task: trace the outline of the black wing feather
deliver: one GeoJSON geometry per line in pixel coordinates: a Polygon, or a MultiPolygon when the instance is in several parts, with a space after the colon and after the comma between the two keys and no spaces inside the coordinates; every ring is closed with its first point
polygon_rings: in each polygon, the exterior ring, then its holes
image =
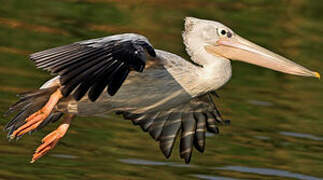
{"type": "Polygon", "coordinates": [[[196,121],[195,121],[193,113],[183,113],[183,117],[182,122],[183,120],[182,127],[183,131],[182,129],[180,144],[180,157],[185,159],[185,163],[189,163],[191,158],[193,147],[193,139],[194,135],[196,132],[196,121]]]}
{"type": "Polygon", "coordinates": [[[199,112],[194,112],[194,116],[196,121],[196,132],[195,134],[193,143],[196,149],[201,152],[204,152],[205,145],[205,141],[206,123],[206,117],[203,113],[199,112]]]}
{"type": "Polygon", "coordinates": [[[109,85],[108,89],[108,93],[112,96],[118,91],[122,84],[125,80],[128,75],[128,74],[130,70],[125,66],[123,66],[115,75],[112,80],[110,84],[109,85]]]}
{"type": "Polygon", "coordinates": [[[35,62],[37,67],[48,71],[54,74],[60,75],[60,81],[63,86],[62,88],[62,92],[65,97],[70,95],[72,92],[75,100],[79,100],[88,92],[89,100],[95,101],[101,94],[104,89],[108,86],[107,90],[112,97],[119,89],[131,70],[142,72],[145,66],[147,58],[147,53],[154,58],[156,55],[155,51],[147,39],[140,35],[128,34],[122,34],[103,38],[79,42],[35,53],[30,56],[30,59],[35,62]]]}
{"type": "Polygon", "coordinates": [[[181,126],[181,114],[175,112],[170,115],[169,118],[165,124],[160,136],[158,139],[160,142],[160,148],[166,158],[169,158],[171,154],[176,138],[181,126]]]}
{"type": "Polygon", "coordinates": [[[148,130],[150,134],[154,140],[158,140],[158,139],[167,120],[169,116],[170,115],[166,112],[162,112],[158,115],[159,116],[155,118],[152,124],[148,130]]]}
{"type": "MultiPolygon", "coordinates": [[[[64,88],[62,89],[62,93],[65,97],[69,95],[77,86],[85,80],[91,77],[91,75],[98,70],[98,67],[96,66],[94,66],[83,72],[74,78],[73,79],[72,81],[68,81],[62,82],[62,85],[64,85],[64,88]]],[[[110,64],[110,62],[108,62],[102,61],[99,65],[102,63],[102,67],[104,67],[110,64]]],[[[61,76],[61,79],[67,76],[61,76]]],[[[61,81],[63,81],[62,79],[61,81]]]]}
{"type": "Polygon", "coordinates": [[[90,90],[88,95],[90,100],[93,101],[94,101],[99,97],[101,93],[107,85],[108,85],[112,78],[118,70],[124,66],[124,64],[117,61],[114,61],[106,70],[103,74],[102,78],[96,82],[90,90]]]}
{"type": "Polygon", "coordinates": [[[73,95],[74,97],[77,101],[81,99],[100,76],[101,73],[105,71],[107,65],[113,62],[110,62],[104,66],[101,67],[92,74],[93,75],[89,77],[83,81],[82,82],[80,86],[77,89],[73,95]]]}
{"type": "Polygon", "coordinates": [[[108,63],[103,59],[107,58],[105,56],[101,56],[100,58],[95,59],[90,62],[83,65],[77,68],[78,64],[75,64],[76,67],[72,67],[68,69],[65,69],[64,72],[60,73],[61,78],[60,81],[63,85],[64,85],[71,80],[72,80],[79,75],[86,74],[90,74],[90,75],[95,71],[101,67],[105,65],[105,63],[108,63]],[[76,70],[71,70],[74,69],[76,70]]]}

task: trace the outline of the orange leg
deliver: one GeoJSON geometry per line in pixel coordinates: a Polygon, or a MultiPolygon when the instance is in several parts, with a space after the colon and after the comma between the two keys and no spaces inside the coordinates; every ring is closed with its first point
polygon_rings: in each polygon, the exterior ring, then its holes
{"type": "Polygon", "coordinates": [[[50,150],[54,148],[57,143],[65,134],[70,126],[71,120],[74,116],[73,114],[68,114],[64,116],[64,123],[62,124],[55,130],[42,139],[42,143],[36,150],[31,161],[31,163],[35,162],[35,161],[43,156],[50,150]]]}
{"type": "Polygon", "coordinates": [[[55,106],[58,102],[63,96],[60,90],[58,89],[51,95],[48,101],[44,107],[38,111],[31,115],[25,120],[26,122],[26,123],[13,132],[10,138],[13,139],[18,136],[20,136],[38,127],[41,123],[43,121],[47,118],[55,106]]]}

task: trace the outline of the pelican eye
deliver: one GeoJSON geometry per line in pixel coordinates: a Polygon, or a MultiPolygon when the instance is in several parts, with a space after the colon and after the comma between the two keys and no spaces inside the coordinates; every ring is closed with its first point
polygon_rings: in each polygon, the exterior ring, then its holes
{"type": "Polygon", "coordinates": [[[224,35],[226,35],[227,32],[225,30],[221,30],[221,34],[224,35]]]}
{"type": "Polygon", "coordinates": [[[225,30],[227,29],[220,28],[218,29],[217,30],[218,35],[223,37],[228,36],[229,31],[225,30]]]}

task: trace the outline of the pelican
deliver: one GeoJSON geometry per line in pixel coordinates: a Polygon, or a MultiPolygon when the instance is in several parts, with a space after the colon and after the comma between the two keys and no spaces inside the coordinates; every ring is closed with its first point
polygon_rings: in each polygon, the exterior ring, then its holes
{"type": "Polygon", "coordinates": [[[55,130],[42,139],[42,144],[38,147],[33,155],[31,162],[35,161],[52,149],[65,134],[75,116],[96,116],[105,117],[112,112],[118,114],[138,125],[154,139],[158,142],[161,150],[166,158],[170,157],[176,137],[180,135],[180,156],[186,163],[190,163],[193,147],[202,153],[205,148],[205,132],[219,133],[218,126],[228,124],[230,121],[224,120],[213,102],[211,94],[228,82],[232,74],[232,70],[230,60],[238,60],[285,73],[295,75],[320,78],[319,74],[259,46],[241,37],[228,27],[218,22],[190,17],[185,17],[185,29],[182,34],[187,53],[191,56],[191,61],[186,60],[179,56],[162,50],[154,49],[146,37],[138,34],[129,33],[82,41],[59,47],[31,54],[30,58],[38,68],[49,71],[54,77],[42,85],[40,89],[20,94],[20,100],[9,108],[6,114],[17,113],[5,127],[8,132],[8,139],[19,139],[25,134],[37,131],[48,124],[55,122],[62,117],[62,124],[55,130]]]}

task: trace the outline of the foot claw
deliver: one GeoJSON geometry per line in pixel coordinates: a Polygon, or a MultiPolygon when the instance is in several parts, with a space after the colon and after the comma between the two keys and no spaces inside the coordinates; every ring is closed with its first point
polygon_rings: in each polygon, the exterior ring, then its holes
{"type": "Polygon", "coordinates": [[[56,130],[52,132],[42,139],[42,143],[36,150],[31,161],[32,163],[46,154],[49,150],[53,149],[60,139],[64,136],[67,131],[69,127],[69,125],[70,121],[59,126],[56,130]]]}
{"type": "Polygon", "coordinates": [[[10,136],[10,139],[13,139],[19,136],[21,136],[37,128],[42,121],[46,119],[48,115],[46,114],[40,113],[35,116],[32,115],[29,117],[33,116],[33,119],[29,119],[29,118],[26,119],[26,123],[13,132],[10,136]]]}
{"type": "Polygon", "coordinates": [[[43,149],[42,150],[42,151],[34,153],[33,157],[31,161],[32,163],[36,161],[38,159],[45,155],[51,148],[52,150],[52,147],[50,146],[48,146],[43,149]]]}
{"type": "Polygon", "coordinates": [[[56,129],[56,131],[54,131],[44,138],[42,141],[43,144],[42,144],[38,147],[33,155],[32,161],[30,162],[35,162],[36,160],[40,158],[44,155],[50,150],[54,148],[57,143],[61,138],[62,137],[59,132],[58,133],[56,129]]]}

